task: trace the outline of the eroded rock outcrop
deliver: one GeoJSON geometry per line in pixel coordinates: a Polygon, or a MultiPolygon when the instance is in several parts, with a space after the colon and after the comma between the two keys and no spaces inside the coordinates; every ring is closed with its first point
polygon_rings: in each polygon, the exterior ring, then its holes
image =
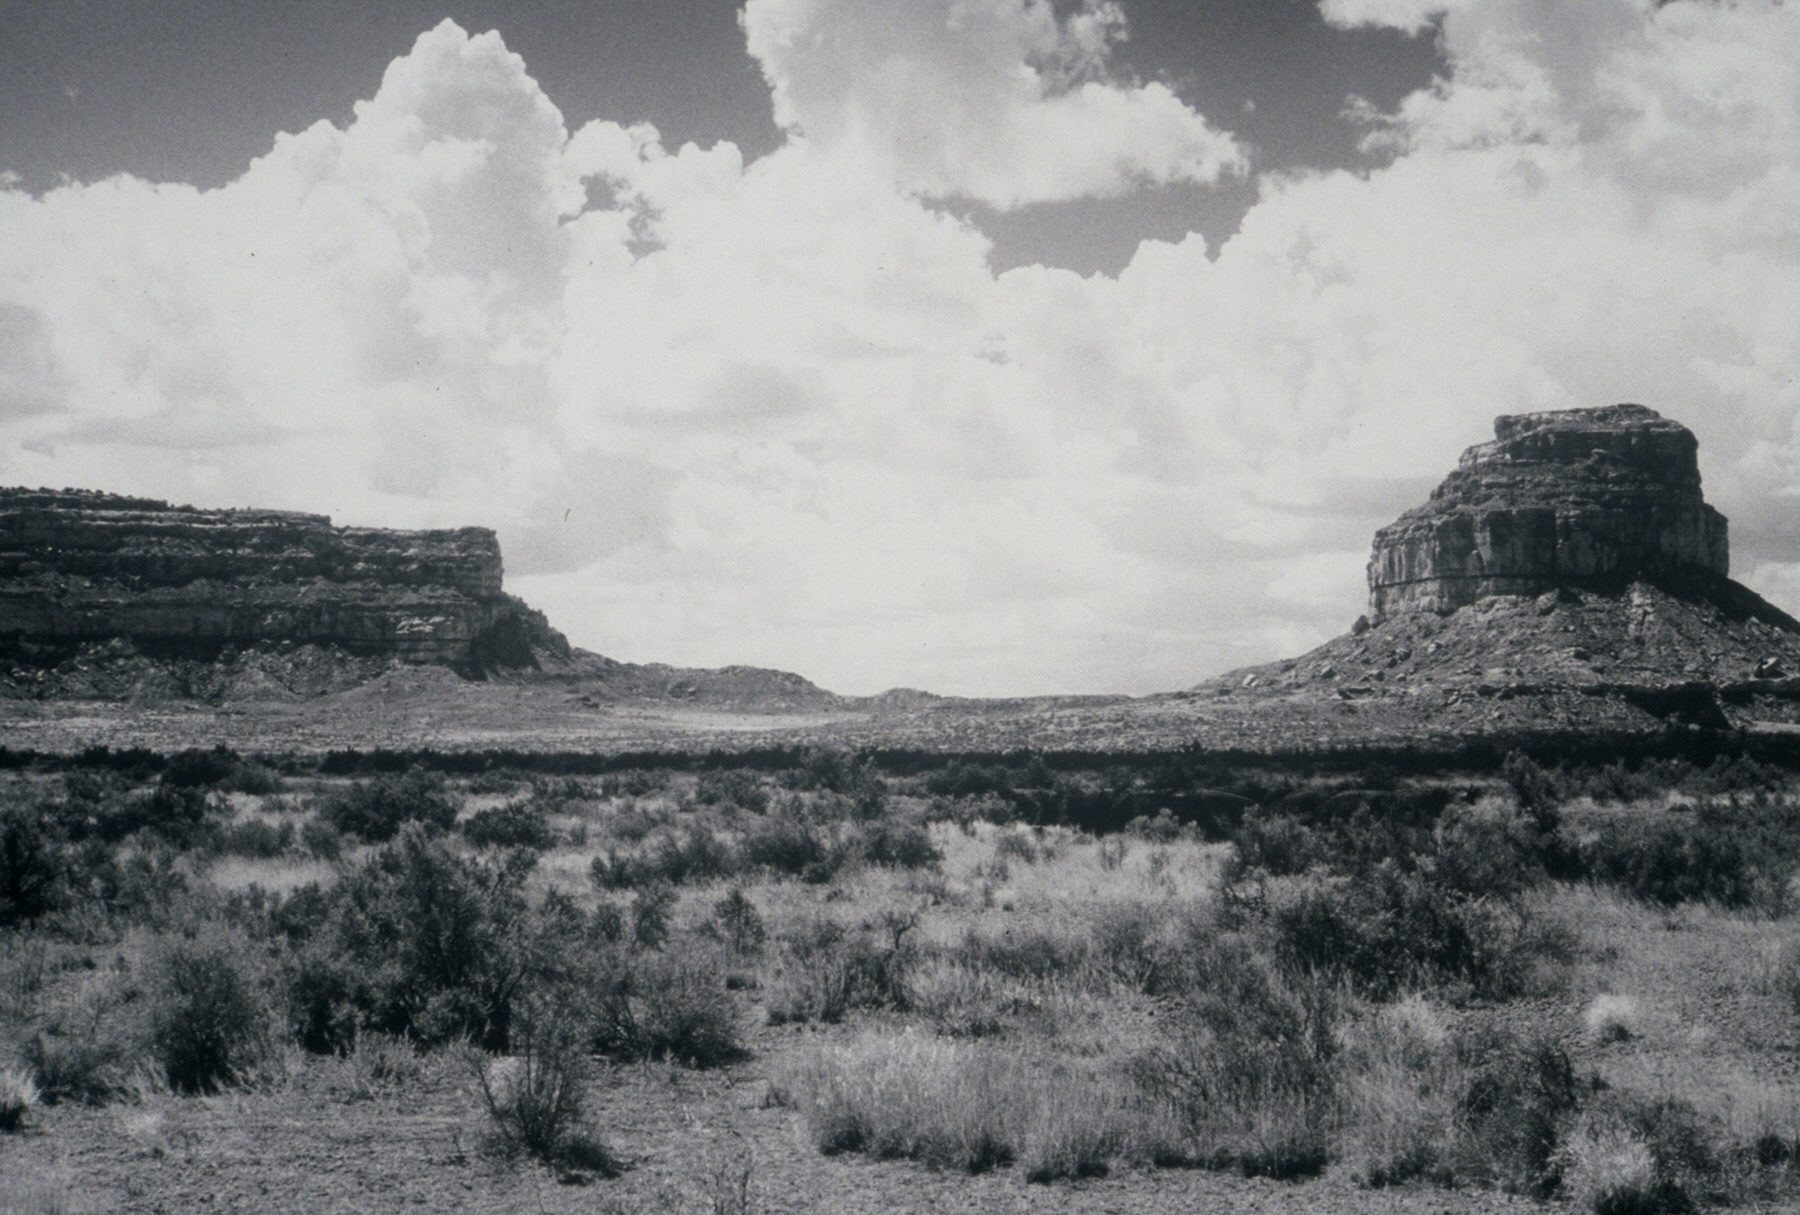
{"type": "Polygon", "coordinates": [[[248,646],[328,646],[352,656],[451,666],[469,676],[500,668],[536,666],[539,652],[568,656],[568,644],[539,613],[502,591],[502,558],[494,532],[480,528],[422,531],[334,527],[326,516],[262,510],[207,510],[89,491],[0,489],[0,637],[16,661],[59,662],[95,645],[126,645],[146,657],[211,661],[248,646]]]}
{"type": "Polygon", "coordinates": [[[1694,436],[1686,428],[1638,404],[1499,417],[1494,441],[1469,448],[1429,501],[1376,533],[1369,571],[1371,621],[1410,612],[1447,613],[1494,595],[1532,596],[1563,588],[1620,588],[1638,578],[1724,587],[1729,567],[1726,518],[1703,501],[1694,436]]]}

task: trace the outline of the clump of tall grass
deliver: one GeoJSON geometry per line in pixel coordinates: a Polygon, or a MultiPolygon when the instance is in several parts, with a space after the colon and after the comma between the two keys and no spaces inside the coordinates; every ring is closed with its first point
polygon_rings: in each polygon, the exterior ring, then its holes
{"type": "Polygon", "coordinates": [[[1324,982],[1286,978],[1240,936],[1226,935],[1196,942],[1185,959],[1187,976],[1171,986],[1183,993],[1165,1001],[1163,1041],[1137,1054],[1131,1070],[1139,1086],[1177,1119],[1178,1139],[1161,1147],[1161,1156],[1256,1175],[1291,1177],[1318,1173],[1327,1163],[1337,1098],[1335,1021],[1339,994],[1324,982]]]}
{"type": "Polygon", "coordinates": [[[771,989],[768,1006],[770,1023],[817,1021],[835,1024],[854,1008],[909,1010],[913,1004],[909,978],[920,954],[907,937],[915,922],[912,917],[890,915],[880,924],[853,932],[835,920],[824,917],[803,925],[783,937],[784,965],[771,989]]]}
{"type": "Polygon", "coordinates": [[[39,1093],[35,1083],[28,1071],[23,1068],[10,1066],[0,1067],[0,1132],[13,1132],[20,1129],[27,1114],[38,1103],[39,1093]]]}
{"type": "Polygon", "coordinates": [[[948,1042],[908,1030],[902,1033],[869,1033],[844,1046],[815,1048],[787,1067],[777,1081],[777,1094],[801,1112],[818,1147],[825,1153],[861,1152],[879,1158],[912,1158],[933,1167],[977,1173],[1017,1164],[1031,1182],[1103,1174],[1132,1146],[1134,1113],[1125,1086],[1070,1061],[1049,1059],[1001,1044],[948,1042]]]}
{"type": "Polygon", "coordinates": [[[1564,1137],[1584,1095],[1567,1056],[1554,1041],[1479,1029],[1452,1033],[1431,1004],[1417,995],[1371,1011],[1344,1032],[1339,1150],[1363,1184],[1378,1187],[1423,1178],[1442,1185],[1479,1184],[1544,1197],[1557,1191],[1564,1173],[1564,1137]]]}

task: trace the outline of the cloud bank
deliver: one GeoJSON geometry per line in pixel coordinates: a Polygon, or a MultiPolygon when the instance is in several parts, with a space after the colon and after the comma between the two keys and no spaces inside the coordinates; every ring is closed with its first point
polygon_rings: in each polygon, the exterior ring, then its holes
{"type": "Polygon", "coordinates": [[[1442,31],[1452,74],[1367,127],[1389,160],[1369,175],[1263,175],[1258,203],[1223,249],[1148,241],[1116,279],[1033,266],[992,274],[983,235],[936,204],[964,197],[1002,208],[1245,172],[1244,151],[1164,87],[1113,80],[1106,66],[1123,14],[1107,3],[1059,19],[1039,0],[749,0],[742,20],[788,141],[751,165],[731,146],[665,148],[653,129],[597,121],[573,132],[499,37],[440,24],[394,64],[351,122],[284,135],[236,181],[212,192],[121,177],[32,196],[0,189],[0,479],[93,486],[202,503],[320,509],[352,523],[497,525],[510,582],[580,643],[623,659],[780,665],[852,693],[899,684],[975,693],[1165,689],[1324,640],[1360,611],[1369,532],[1415,501],[1498,413],[1641,400],[1698,432],[1709,497],[1732,517],[1736,573],[1795,610],[1800,590],[1800,14],[1776,3],[1324,0],[1328,20],[1442,31]]]}

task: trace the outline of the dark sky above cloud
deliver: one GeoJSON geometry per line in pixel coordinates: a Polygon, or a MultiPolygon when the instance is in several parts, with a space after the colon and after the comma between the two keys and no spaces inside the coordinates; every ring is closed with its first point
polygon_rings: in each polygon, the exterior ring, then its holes
{"type": "MultiPolygon", "coordinates": [[[[654,123],[668,147],[731,140],[752,160],[779,146],[767,85],[746,49],[735,4],[724,0],[291,0],[255,5],[240,0],[0,0],[0,166],[35,193],[69,178],[87,183],[118,173],[209,187],[227,184],[269,148],[274,131],[299,131],[322,117],[340,126],[419,33],[447,15],[473,33],[497,28],[574,128],[593,118],[654,123]]],[[[1445,67],[1433,35],[1330,27],[1311,0],[1125,0],[1128,36],[1115,48],[1110,69],[1118,77],[1161,81],[1249,150],[1253,172],[1360,167],[1372,162],[1357,149],[1363,130],[1343,114],[1348,97],[1361,96],[1385,111],[1445,67]]],[[[1087,273],[1122,269],[1144,237],[1175,241],[1200,231],[1215,250],[1257,198],[1253,176],[1239,175],[1208,185],[1174,183],[1120,198],[1041,203],[1005,212],[975,203],[947,207],[974,222],[996,243],[990,259],[996,270],[1039,262],[1087,273]]]]}

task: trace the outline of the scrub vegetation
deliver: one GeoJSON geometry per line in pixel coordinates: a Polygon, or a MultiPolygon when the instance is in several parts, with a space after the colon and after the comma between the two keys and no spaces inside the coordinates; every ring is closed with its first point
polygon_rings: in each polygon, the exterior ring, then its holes
{"type": "MultiPolygon", "coordinates": [[[[0,1134],[55,1135],[58,1108],[110,1108],[146,1127],[196,1098],[277,1101],[298,1086],[346,1104],[441,1090],[465,1095],[486,1158],[606,1186],[633,1169],[600,1108],[626,1068],[760,1079],[763,1108],[795,1122],[823,1157],[863,1154],[950,1174],[1007,1171],[1033,1186],[1168,1169],[1474,1191],[1497,1189],[1613,1215],[1795,1200],[1800,1088],[1776,1063],[1800,1026],[1800,782],[1783,769],[1732,758],[1559,768],[1516,755],[1486,772],[1237,771],[1195,755],[1053,771],[1039,758],[908,766],[822,750],[739,767],[648,767],[578,775],[418,766],[393,770],[219,752],[100,754],[14,766],[0,780],[0,1134]]],[[[752,1203],[754,1160],[711,1162],[706,1201],[752,1203]]]]}

